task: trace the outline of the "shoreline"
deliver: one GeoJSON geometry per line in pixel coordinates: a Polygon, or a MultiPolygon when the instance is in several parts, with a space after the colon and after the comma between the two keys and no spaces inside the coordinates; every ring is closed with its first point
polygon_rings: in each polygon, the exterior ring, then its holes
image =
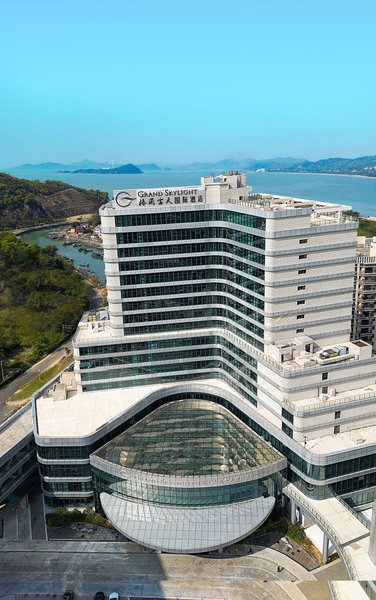
{"type": "MultiPolygon", "coordinates": [[[[310,172],[299,172],[281,171],[269,171],[267,170],[260,173],[275,174],[302,175],[317,175],[326,176],[341,177],[345,177],[362,178],[376,181],[376,176],[362,175],[357,174],[335,173],[310,172]]],[[[257,173],[257,171],[251,171],[251,173],[257,173]]]]}

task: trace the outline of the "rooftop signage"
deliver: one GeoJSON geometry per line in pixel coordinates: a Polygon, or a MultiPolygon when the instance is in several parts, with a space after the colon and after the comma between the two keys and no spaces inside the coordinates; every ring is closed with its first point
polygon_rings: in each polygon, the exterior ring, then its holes
{"type": "Polygon", "coordinates": [[[183,187],[161,188],[156,188],[118,191],[114,192],[114,197],[116,205],[121,208],[135,207],[152,207],[180,205],[202,204],[205,203],[205,189],[202,185],[195,187],[183,187]]]}

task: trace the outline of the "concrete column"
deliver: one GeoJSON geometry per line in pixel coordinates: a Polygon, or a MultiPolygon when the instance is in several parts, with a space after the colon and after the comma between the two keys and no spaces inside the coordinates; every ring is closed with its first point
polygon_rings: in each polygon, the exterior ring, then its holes
{"type": "Polygon", "coordinates": [[[323,534],[323,546],[322,551],[323,561],[325,565],[328,559],[328,555],[329,539],[326,533],[324,531],[323,534]]]}
{"type": "Polygon", "coordinates": [[[290,500],[291,506],[291,510],[290,519],[292,524],[295,525],[297,522],[297,505],[295,501],[291,499],[290,500]]]}
{"type": "Polygon", "coordinates": [[[370,538],[369,549],[368,553],[370,558],[374,565],[375,563],[376,565],[376,501],[374,501],[372,505],[372,514],[370,534],[370,538]]]}

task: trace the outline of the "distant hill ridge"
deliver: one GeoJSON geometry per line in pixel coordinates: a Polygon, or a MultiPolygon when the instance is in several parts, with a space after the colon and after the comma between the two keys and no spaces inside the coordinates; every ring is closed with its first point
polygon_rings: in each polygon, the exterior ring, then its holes
{"type": "Polygon", "coordinates": [[[77,215],[97,213],[100,206],[108,201],[107,193],[97,190],[86,190],[58,181],[46,180],[45,182],[20,179],[4,173],[0,173],[0,220],[2,229],[16,229],[21,227],[51,222],[77,215]]]}
{"type": "Polygon", "coordinates": [[[161,170],[161,167],[154,163],[148,163],[137,165],[133,165],[132,163],[128,163],[128,165],[120,165],[107,162],[96,162],[85,159],[85,160],[68,164],[66,164],[55,162],[47,162],[34,164],[30,163],[26,163],[8,168],[7,171],[22,171],[48,170],[54,172],[95,172],[95,170],[104,170],[109,173],[113,169],[122,169],[126,167],[139,168],[136,172],[161,170]]]}
{"type": "Polygon", "coordinates": [[[251,158],[241,159],[235,159],[229,158],[214,162],[205,161],[182,164],[166,164],[162,167],[155,163],[145,163],[136,165],[132,163],[121,165],[116,165],[108,163],[98,163],[86,160],[66,165],[60,163],[50,162],[35,164],[29,163],[10,168],[9,171],[30,170],[44,170],[83,173],[113,174],[138,173],[146,171],[173,170],[217,171],[235,170],[254,171],[258,170],[299,173],[347,174],[358,175],[376,176],[376,155],[352,158],[334,157],[312,161],[303,158],[287,157],[278,157],[267,159],[255,159],[251,158]]]}
{"type": "Polygon", "coordinates": [[[323,159],[316,161],[305,161],[284,170],[291,172],[319,173],[342,174],[364,175],[371,176],[376,176],[376,155],[365,156],[354,158],[346,158],[338,157],[323,159]]]}
{"type": "Polygon", "coordinates": [[[123,165],[113,168],[99,168],[79,169],[72,171],[63,171],[70,173],[79,173],[102,174],[140,174],[144,172],[134,164],[128,163],[130,164],[123,165]]]}

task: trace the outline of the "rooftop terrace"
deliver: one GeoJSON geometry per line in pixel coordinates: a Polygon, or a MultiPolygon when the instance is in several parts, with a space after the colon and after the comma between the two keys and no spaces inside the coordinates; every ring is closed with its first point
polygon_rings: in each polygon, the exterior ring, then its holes
{"type": "Polygon", "coordinates": [[[358,222],[355,217],[344,213],[351,210],[352,206],[326,202],[283,196],[260,193],[249,193],[248,196],[242,196],[239,198],[229,198],[228,202],[234,204],[270,212],[276,212],[296,210],[305,210],[305,214],[311,213],[311,226],[315,226],[330,225],[349,222],[358,222]]]}

